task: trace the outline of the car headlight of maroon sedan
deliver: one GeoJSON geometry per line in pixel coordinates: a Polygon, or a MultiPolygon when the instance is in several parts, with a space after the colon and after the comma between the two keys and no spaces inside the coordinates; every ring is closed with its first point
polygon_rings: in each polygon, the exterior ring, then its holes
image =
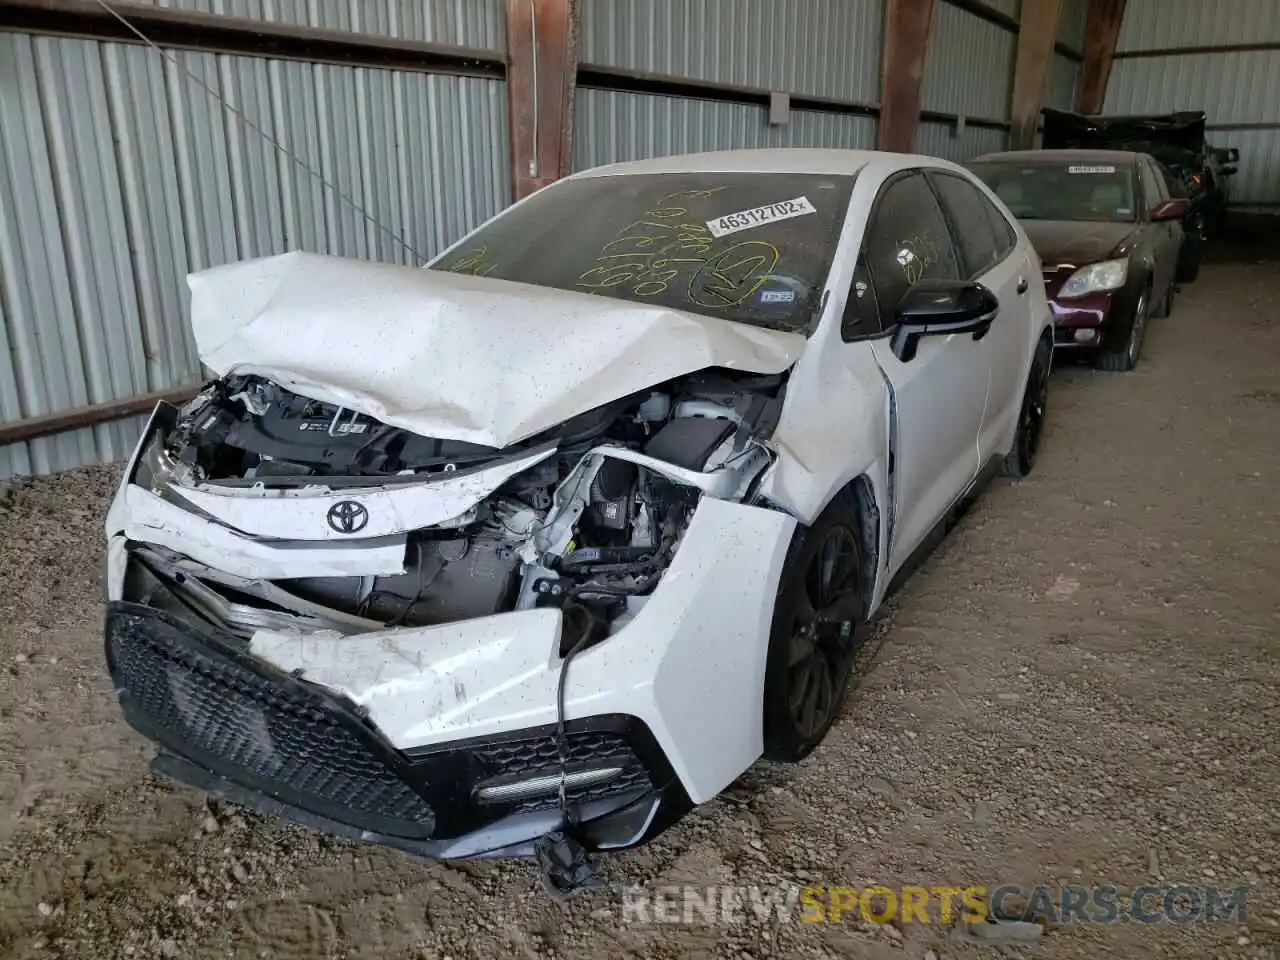
{"type": "Polygon", "coordinates": [[[1059,300],[1071,300],[1098,293],[1107,293],[1124,287],[1128,276],[1128,259],[1114,259],[1088,265],[1077,269],[1060,287],[1055,298],[1059,300]]]}

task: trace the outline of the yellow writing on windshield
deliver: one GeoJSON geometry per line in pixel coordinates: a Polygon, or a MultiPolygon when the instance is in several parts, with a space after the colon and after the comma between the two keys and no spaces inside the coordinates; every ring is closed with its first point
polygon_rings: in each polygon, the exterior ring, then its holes
{"type": "Polygon", "coordinates": [[[754,294],[768,279],[779,262],[780,254],[774,245],[765,241],[753,240],[735,244],[713,257],[707,259],[691,280],[688,293],[691,301],[701,306],[722,308],[739,304],[754,294]]]}
{"type": "Polygon", "coordinates": [[[781,258],[776,246],[760,240],[734,244],[716,252],[713,248],[716,242],[705,223],[696,221],[685,204],[713,196],[726,187],[677,191],[665,196],[603,244],[591,267],[580,275],[575,285],[586,289],[617,291],[624,288],[634,298],[660,297],[683,274],[688,276],[688,300],[703,307],[725,308],[742,303],[764,284],[781,258]]]}
{"type": "Polygon", "coordinates": [[[487,247],[481,246],[463,252],[449,265],[443,268],[450,272],[480,276],[488,275],[497,265],[489,259],[487,247]]]}

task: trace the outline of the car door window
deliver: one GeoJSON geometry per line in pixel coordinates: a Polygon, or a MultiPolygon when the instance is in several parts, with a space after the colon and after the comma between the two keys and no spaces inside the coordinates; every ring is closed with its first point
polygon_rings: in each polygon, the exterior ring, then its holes
{"type": "Polygon", "coordinates": [[[869,221],[864,242],[864,258],[877,303],[880,327],[884,330],[894,324],[896,308],[910,287],[921,279],[961,279],[961,270],[946,222],[933,191],[921,173],[912,173],[894,180],[884,187],[877,199],[869,221]]]}
{"type": "Polygon", "coordinates": [[[1010,222],[1000,210],[984,196],[982,198],[990,220],[993,226],[993,231],[999,242],[998,247],[998,259],[1002,260],[1012,253],[1017,244],[1017,234],[1010,222]]]}
{"type": "Polygon", "coordinates": [[[1161,201],[1154,174],[1144,164],[1138,167],[1142,184],[1143,194],[1148,212],[1155,208],[1161,201]]]}
{"type": "Polygon", "coordinates": [[[1151,162],[1148,165],[1153,177],[1157,192],[1161,201],[1163,201],[1171,199],[1171,192],[1169,188],[1169,179],[1167,168],[1157,162],[1151,162]]]}
{"type": "Polygon", "coordinates": [[[985,208],[988,204],[975,187],[962,177],[947,173],[929,172],[928,177],[936,188],[944,211],[950,224],[966,279],[975,279],[985,273],[1003,258],[1000,251],[1002,244],[995,232],[995,225],[985,208]]]}

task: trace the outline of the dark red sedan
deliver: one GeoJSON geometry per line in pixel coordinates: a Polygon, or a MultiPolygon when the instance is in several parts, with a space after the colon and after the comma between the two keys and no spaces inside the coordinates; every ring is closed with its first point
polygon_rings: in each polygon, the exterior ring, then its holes
{"type": "Polygon", "coordinates": [[[1097,150],[1043,150],[1006,152],[978,157],[968,165],[997,195],[1021,223],[1041,258],[1047,295],[1055,315],[1055,348],[1090,355],[1102,369],[1131,371],[1139,359],[1148,318],[1168,315],[1174,300],[1183,230],[1179,220],[1188,212],[1188,200],[1172,197],[1157,164],[1147,154],[1097,150]]]}

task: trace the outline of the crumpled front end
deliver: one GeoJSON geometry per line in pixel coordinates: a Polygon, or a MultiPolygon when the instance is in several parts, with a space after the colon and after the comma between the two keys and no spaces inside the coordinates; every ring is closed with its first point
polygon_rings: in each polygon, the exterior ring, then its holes
{"type": "Polygon", "coordinates": [[[108,516],[108,661],[128,720],[161,747],[160,769],[209,791],[330,830],[433,856],[523,855],[571,809],[584,843],[599,850],[633,845],[721,790],[761,753],[761,693],[774,596],[795,520],[753,501],[775,457],[768,444],[787,378],[710,369],[628,395],[503,449],[419,435],[352,410],[304,397],[260,375],[228,375],[180,409],[161,405],[149,424],[108,516]]]}

